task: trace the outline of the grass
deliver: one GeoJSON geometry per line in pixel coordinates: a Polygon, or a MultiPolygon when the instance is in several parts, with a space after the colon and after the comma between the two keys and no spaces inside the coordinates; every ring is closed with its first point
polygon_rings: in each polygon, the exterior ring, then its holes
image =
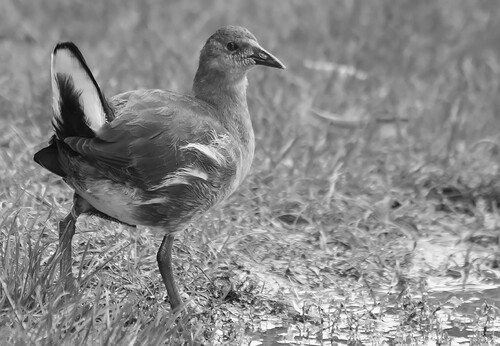
{"type": "Polygon", "coordinates": [[[472,345],[492,345],[500,343],[498,288],[500,255],[498,202],[500,57],[497,47],[500,10],[495,0],[373,1],[290,0],[258,1],[129,1],[6,1],[0,7],[4,16],[0,23],[0,338],[2,344],[257,345],[257,341],[270,345],[280,339],[292,344],[450,345],[468,341],[472,345]],[[68,297],[58,280],[57,223],[70,209],[71,191],[61,180],[34,164],[32,156],[50,137],[50,110],[49,55],[56,41],[73,40],[80,46],[106,95],[141,87],[189,91],[201,46],[212,32],[226,23],[246,26],[289,68],[284,71],[251,71],[248,97],[257,139],[256,158],[247,181],[224,205],[212,211],[177,239],[175,254],[177,281],[192,307],[186,313],[171,315],[154,257],[162,236],[142,227],[135,230],[91,217],[81,218],[74,241],[75,263],[72,271],[79,276],[80,294],[68,297]]]}

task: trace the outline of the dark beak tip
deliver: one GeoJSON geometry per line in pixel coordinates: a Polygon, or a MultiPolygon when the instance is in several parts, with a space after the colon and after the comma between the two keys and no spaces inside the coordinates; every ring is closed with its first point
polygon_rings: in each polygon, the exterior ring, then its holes
{"type": "Polygon", "coordinates": [[[252,57],[257,65],[262,65],[275,68],[282,69],[286,69],[286,67],[279,59],[275,57],[267,51],[260,47],[256,47],[256,48],[252,57]]]}
{"type": "Polygon", "coordinates": [[[269,60],[264,63],[262,63],[262,65],[273,68],[280,69],[286,69],[286,67],[281,61],[272,59],[274,60],[269,60]]]}
{"type": "Polygon", "coordinates": [[[286,68],[286,66],[282,63],[279,61],[273,61],[273,62],[267,65],[267,66],[279,69],[285,70],[286,68]]]}

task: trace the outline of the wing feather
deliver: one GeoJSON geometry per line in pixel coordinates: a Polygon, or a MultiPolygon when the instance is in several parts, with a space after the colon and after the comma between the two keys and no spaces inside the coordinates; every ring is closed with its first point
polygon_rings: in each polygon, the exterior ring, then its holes
{"type": "MultiPolygon", "coordinates": [[[[192,150],[193,146],[203,146],[210,147],[217,135],[227,136],[226,131],[213,115],[213,110],[200,103],[194,98],[188,98],[173,93],[154,90],[154,91],[130,92],[126,94],[118,95],[115,100],[115,110],[117,117],[111,122],[103,125],[94,138],[72,137],[65,138],[65,142],[73,150],[85,158],[90,163],[104,164],[110,169],[127,172],[134,179],[149,186],[158,186],[165,182],[165,178],[174,175],[178,172],[186,172],[186,168],[191,168],[195,165],[204,169],[208,169],[221,163],[221,159],[213,160],[214,153],[200,157],[200,151],[192,150]]],[[[192,175],[201,179],[204,175],[192,175]]]]}

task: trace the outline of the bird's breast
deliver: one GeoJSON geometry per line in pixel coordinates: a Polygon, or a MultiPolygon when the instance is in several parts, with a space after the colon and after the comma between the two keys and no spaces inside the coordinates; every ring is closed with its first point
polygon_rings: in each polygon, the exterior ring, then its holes
{"type": "Polygon", "coordinates": [[[255,146],[254,134],[253,129],[250,124],[247,128],[244,137],[239,139],[238,144],[236,148],[234,156],[236,157],[236,168],[234,178],[230,185],[229,191],[228,195],[232,194],[241,184],[247,175],[251,167],[253,161],[255,146]]]}

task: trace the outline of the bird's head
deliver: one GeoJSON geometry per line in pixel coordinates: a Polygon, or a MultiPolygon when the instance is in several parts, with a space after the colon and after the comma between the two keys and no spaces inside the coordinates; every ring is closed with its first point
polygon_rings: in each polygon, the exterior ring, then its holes
{"type": "Polygon", "coordinates": [[[237,26],[226,26],[216,31],[207,41],[200,54],[200,69],[222,74],[227,77],[231,76],[234,78],[242,77],[252,67],[256,65],[260,65],[283,69],[285,68],[284,64],[280,62],[277,58],[260,46],[253,34],[245,28],[237,26]]]}

